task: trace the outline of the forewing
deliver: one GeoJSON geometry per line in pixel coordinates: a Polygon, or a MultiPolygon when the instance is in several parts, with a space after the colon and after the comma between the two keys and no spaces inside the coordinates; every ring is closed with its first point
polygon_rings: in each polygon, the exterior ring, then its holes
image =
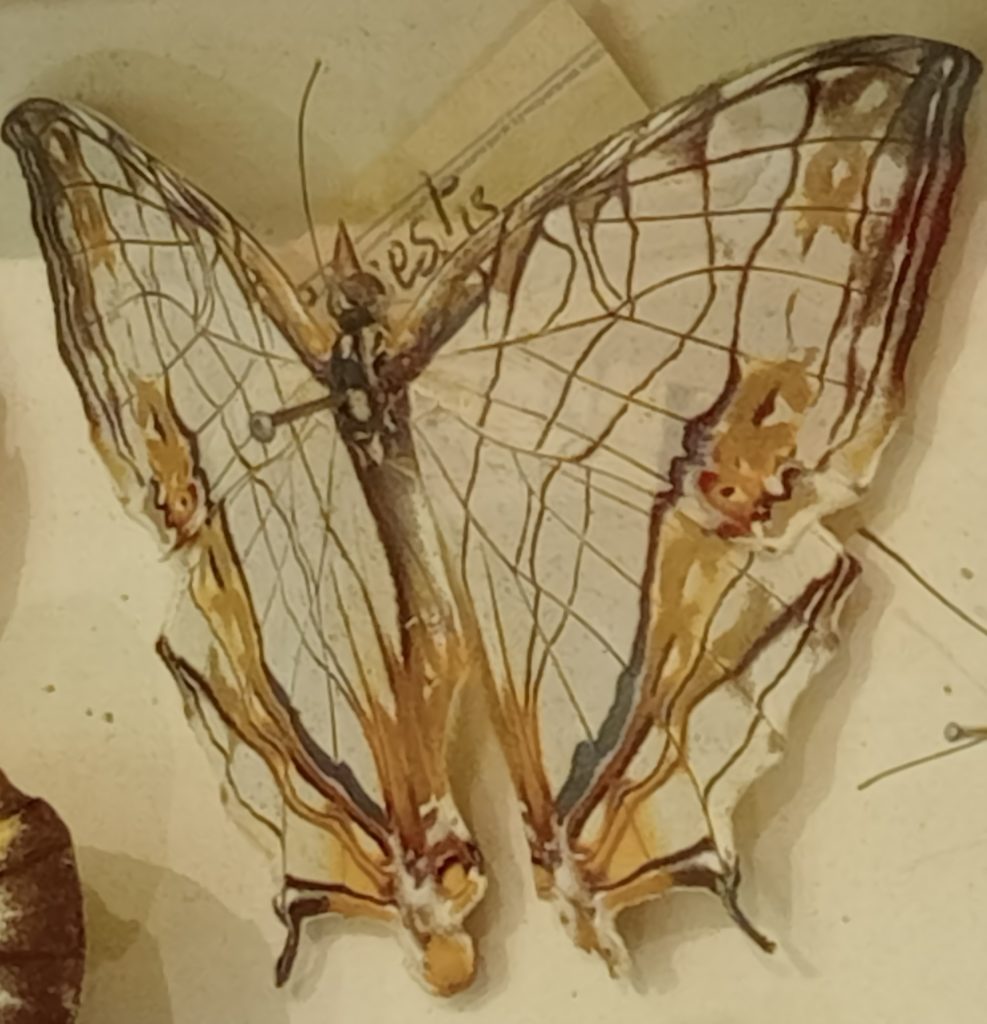
{"type": "MultiPolygon", "coordinates": [[[[397,821],[416,823],[421,805],[444,796],[418,777],[401,744],[418,744],[441,762],[444,717],[432,716],[437,736],[416,734],[416,723],[399,722],[392,687],[402,668],[395,584],[352,460],[340,436],[319,374],[329,359],[333,339],[316,329],[272,260],[224,211],[111,127],[81,112],[47,101],[29,101],[7,117],[4,136],[17,152],[31,191],[34,221],[47,260],[63,357],[80,392],[93,435],[127,505],[153,526],[163,548],[183,569],[179,608],[158,645],[209,745],[220,753],[230,795],[285,849],[285,914],[295,941],[299,918],[320,909],[391,918],[402,911],[393,873],[408,840],[397,821]],[[314,402],[306,416],[258,438],[250,422],[314,402]]],[[[453,932],[479,892],[464,883],[459,906],[444,923],[453,932]]],[[[414,941],[427,944],[429,931],[422,925],[414,941]]]]}
{"type": "Polygon", "coordinates": [[[962,164],[961,121],[979,65],[965,51],[917,39],[861,39],[808,50],[704,91],[618,135],[526,195],[455,256],[408,321],[401,371],[412,374],[417,438],[434,498],[449,525],[488,654],[502,733],[524,810],[540,889],[560,899],[577,940],[616,960],[623,954],[611,915],[676,883],[714,887],[741,921],[734,899],[737,871],[729,820],[740,792],[780,754],[789,708],[832,645],[834,619],[857,567],[819,523],[826,514],[855,501],[869,480],[901,406],[904,363],[921,318],[929,275],[946,231],[950,199],[962,164]]]}
{"type": "Polygon", "coordinates": [[[85,962],[85,936],[81,890],[70,836],[66,827],[47,802],[21,794],[0,771],[0,1019],[11,1024],[72,1024],[78,1009],[85,962]]]}

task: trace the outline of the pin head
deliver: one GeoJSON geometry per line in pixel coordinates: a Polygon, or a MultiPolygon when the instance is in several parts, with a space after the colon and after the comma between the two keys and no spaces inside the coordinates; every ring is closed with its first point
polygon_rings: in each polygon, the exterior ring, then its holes
{"type": "Polygon", "coordinates": [[[252,412],[249,418],[249,430],[252,437],[259,442],[263,444],[268,444],[273,440],[275,433],[275,424],[273,418],[270,414],[263,412],[252,412]]]}

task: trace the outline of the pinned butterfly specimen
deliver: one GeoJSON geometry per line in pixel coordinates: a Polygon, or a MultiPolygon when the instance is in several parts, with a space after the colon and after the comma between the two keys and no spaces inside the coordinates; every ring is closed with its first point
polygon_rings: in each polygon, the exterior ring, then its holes
{"type": "Polygon", "coordinates": [[[52,808],[41,799],[24,796],[0,771],[0,1020],[5,1024],[68,1024],[75,1019],[80,997],[85,957],[85,937],[81,889],[69,832],[52,808]]]}
{"type": "Polygon", "coordinates": [[[97,117],[50,100],[28,100],[7,117],[3,135],[20,158],[54,298],[60,350],[80,394],[93,438],[129,508],[143,516],[184,571],[184,591],[158,649],[223,763],[229,790],[282,843],[285,879],[278,907],[289,933],[278,976],[286,978],[307,915],[364,915],[398,923],[418,975],[444,994],[470,982],[475,956],[463,923],[484,892],[482,859],[452,801],[444,749],[457,700],[488,695],[519,800],[539,894],[555,903],[574,940],[620,970],[627,956],[615,919],[622,909],[682,885],[713,891],[743,930],[769,948],[738,907],[739,865],[730,823],[739,796],[782,752],[790,707],[834,647],[836,618],[859,568],[823,523],[866,489],[902,406],[902,380],[963,161],[961,124],[979,64],[957,47],[908,38],[867,38],[814,47],[702,91],[613,136],[523,194],[453,252],[407,307],[364,265],[344,228],[320,289],[296,290],[257,241],[214,201],[97,117]]]}

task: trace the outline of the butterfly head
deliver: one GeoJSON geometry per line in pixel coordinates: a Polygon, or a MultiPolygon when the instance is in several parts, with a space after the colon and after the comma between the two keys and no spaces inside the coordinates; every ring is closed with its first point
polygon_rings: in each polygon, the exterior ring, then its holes
{"type": "Polygon", "coordinates": [[[343,335],[356,337],[369,330],[387,327],[387,294],[384,284],[377,276],[363,268],[345,224],[340,222],[332,258],[326,270],[326,300],[328,314],[343,335]]]}

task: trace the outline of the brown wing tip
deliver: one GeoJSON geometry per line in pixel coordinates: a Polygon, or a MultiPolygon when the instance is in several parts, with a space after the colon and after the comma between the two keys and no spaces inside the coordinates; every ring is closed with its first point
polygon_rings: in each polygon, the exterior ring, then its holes
{"type": "Polygon", "coordinates": [[[954,83],[971,87],[977,80],[982,72],[983,66],[979,58],[969,50],[954,44],[928,41],[926,45],[926,60],[923,66],[923,73],[938,75],[942,78],[951,77],[954,83]]]}
{"type": "Polygon", "coordinates": [[[892,56],[897,53],[917,51],[929,56],[945,56],[950,55],[979,67],[980,63],[977,57],[960,45],[933,38],[900,34],[840,37],[808,49],[822,53],[829,53],[847,58],[872,58],[879,55],[892,56]]]}
{"type": "Polygon", "coordinates": [[[16,149],[23,146],[26,136],[38,136],[50,127],[53,122],[64,118],[71,113],[70,109],[58,101],[41,97],[33,97],[25,100],[16,105],[5,117],[0,132],[4,142],[16,149]]]}

